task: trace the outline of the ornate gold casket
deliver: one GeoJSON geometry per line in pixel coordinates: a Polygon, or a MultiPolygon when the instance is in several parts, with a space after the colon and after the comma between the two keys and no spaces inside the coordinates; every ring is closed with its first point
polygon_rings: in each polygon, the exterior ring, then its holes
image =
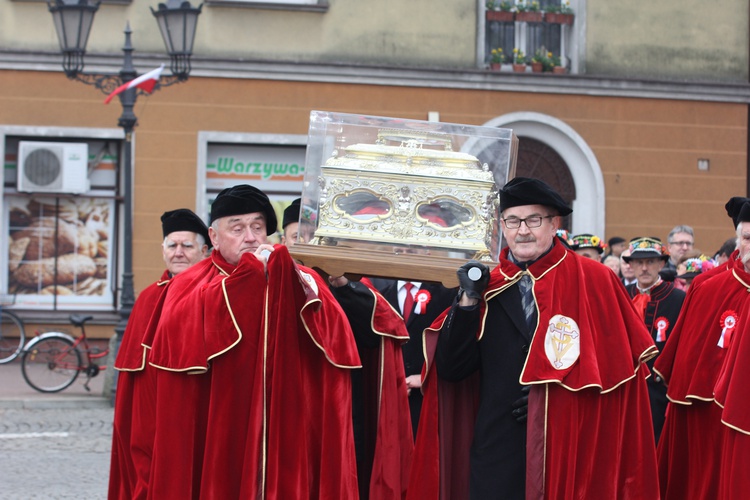
{"type": "Polygon", "coordinates": [[[496,218],[498,202],[498,184],[505,182],[515,165],[516,140],[511,131],[503,129],[312,112],[300,223],[314,227],[314,239],[308,244],[297,244],[292,253],[306,264],[333,275],[351,274],[455,283],[455,269],[469,258],[495,262],[500,243],[496,218]],[[326,133],[317,133],[322,125],[326,133]]]}

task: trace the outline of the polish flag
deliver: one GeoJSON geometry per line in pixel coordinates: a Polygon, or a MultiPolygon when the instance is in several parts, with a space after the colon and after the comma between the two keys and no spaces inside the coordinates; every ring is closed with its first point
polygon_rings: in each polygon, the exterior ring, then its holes
{"type": "Polygon", "coordinates": [[[117,95],[131,88],[138,88],[142,89],[148,93],[151,93],[157,83],[164,68],[164,63],[160,67],[142,75],[122,85],[109,94],[103,103],[107,104],[117,95]]]}

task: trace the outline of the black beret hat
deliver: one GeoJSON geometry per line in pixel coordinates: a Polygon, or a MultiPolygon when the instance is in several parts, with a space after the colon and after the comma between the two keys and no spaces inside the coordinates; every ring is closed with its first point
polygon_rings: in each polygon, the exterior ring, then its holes
{"type": "Polygon", "coordinates": [[[750,201],[743,204],[737,216],[737,224],[744,222],[750,222],[750,201]]]}
{"type": "Polygon", "coordinates": [[[749,202],[750,202],[750,198],[742,197],[733,197],[726,203],[725,207],[728,216],[732,218],[733,222],[733,227],[736,227],[741,222],[746,222],[750,220],[740,220],[740,214],[744,206],[749,202]]]}
{"type": "Polygon", "coordinates": [[[521,177],[516,177],[507,183],[500,191],[500,212],[512,207],[527,205],[542,205],[550,207],[556,210],[560,216],[565,216],[571,214],[572,210],[558,193],[547,184],[537,179],[521,177]]]}
{"type": "Polygon", "coordinates": [[[211,206],[210,223],[218,219],[233,215],[239,215],[259,212],[265,215],[268,236],[277,231],[277,220],[275,212],[267,195],[257,188],[249,185],[243,184],[224,189],[217,196],[211,206]]]}
{"type": "Polygon", "coordinates": [[[206,244],[211,245],[206,224],[195,213],[188,209],[181,208],[175,210],[164,212],[161,218],[163,237],[167,237],[170,233],[178,231],[188,231],[202,235],[206,244]]]}
{"type": "Polygon", "coordinates": [[[626,242],[627,241],[623,238],[618,236],[614,236],[608,240],[608,246],[611,247],[614,245],[626,242]]]}
{"type": "Polygon", "coordinates": [[[282,229],[285,229],[287,225],[292,223],[299,222],[301,202],[301,198],[297,198],[284,210],[282,224],[282,229]]]}

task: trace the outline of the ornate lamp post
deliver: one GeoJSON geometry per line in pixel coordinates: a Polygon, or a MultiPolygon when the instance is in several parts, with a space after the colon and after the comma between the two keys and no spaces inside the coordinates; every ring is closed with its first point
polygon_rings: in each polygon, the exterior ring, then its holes
{"type": "MultiPolygon", "coordinates": [[[[108,75],[83,73],[86,46],[94,16],[100,4],[100,0],[48,0],[48,6],[53,18],[63,57],[63,68],[67,77],[96,87],[106,94],[138,77],[132,62],[131,30],[128,23],[125,29],[125,44],[123,48],[123,63],[118,75],[108,75]]],[[[124,194],[124,246],[122,284],[120,303],[120,320],[115,330],[120,338],[124,331],[135,301],[132,267],[132,217],[133,205],[131,139],[137,120],[133,110],[137,97],[142,91],[136,87],[125,90],[118,95],[123,109],[117,125],[123,128],[125,135],[123,160],[124,194]]],[[[188,1],[167,0],[166,4],[159,4],[157,10],[151,9],[156,18],[170,58],[172,75],[161,77],[155,89],[187,80],[191,69],[190,62],[198,16],[201,12],[202,4],[193,8],[188,1]]]]}

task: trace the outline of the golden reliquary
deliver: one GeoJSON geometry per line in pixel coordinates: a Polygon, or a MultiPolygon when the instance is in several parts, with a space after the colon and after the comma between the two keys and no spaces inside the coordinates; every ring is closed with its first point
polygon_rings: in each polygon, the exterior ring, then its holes
{"type": "Polygon", "coordinates": [[[513,175],[518,140],[510,129],[317,111],[311,111],[300,217],[300,231],[313,236],[307,243],[298,243],[289,251],[302,263],[332,276],[348,275],[351,279],[361,276],[441,282],[447,286],[457,286],[456,269],[470,258],[496,262],[500,246],[500,234],[496,219],[498,199],[497,187],[513,175]]]}
{"type": "Polygon", "coordinates": [[[498,199],[497,187],[488,166],[470,154],[453,151],[451,137],[442,134],[380,129],[375,144],[353,144],[335,153],[322,166],[319,178],[319,203],[317,227],[313,244],[335,245],[341,240],[354,240],[347,243],[356,247],[356,241],[377,242],[393,245],[414,245],[431,248],[433,256],[439,249],[465,256],[488,259],[498,199]]]}

